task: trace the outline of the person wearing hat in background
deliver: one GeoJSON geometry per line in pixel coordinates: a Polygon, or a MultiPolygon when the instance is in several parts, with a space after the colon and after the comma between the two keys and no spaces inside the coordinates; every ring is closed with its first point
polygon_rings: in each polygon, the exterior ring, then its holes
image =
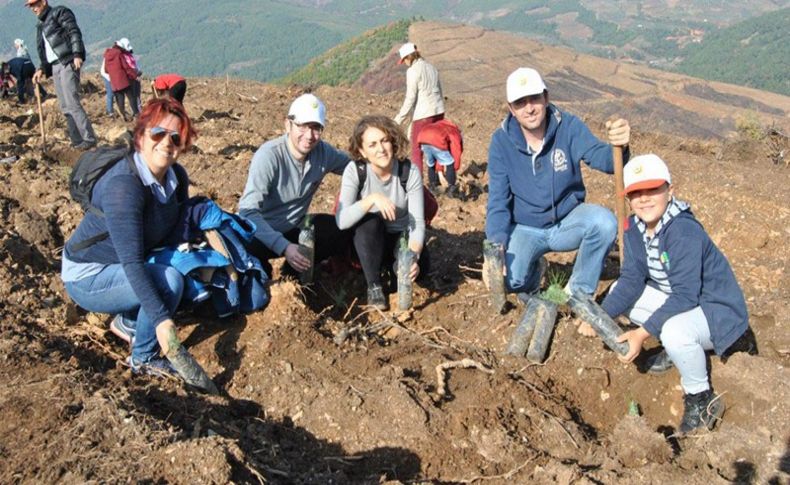
{"type": "Polygon", "coordinates": [[[646,361],[649,373],[660,373],[669,369],[674,364],[678,369],[684,394],[684,413],[678,429],[680,436],[703,426],[711,430],[723,414],[724,405],[720,397],[715,395],[710,387],[705,352],[712,349],[724,359],[733,353],[743,351],[756,354],[757,346],[748,322],[748,315],[743,293],[726,258],[715,245],[691,211],[689,204],[676,198],[668,168],[662,159],[653,154],[637,156],[624,167],[625,194],[634,213],[624,237],[624,261],[620,276],[601,305],[612,318],[624,314],[639,327],[621,334],[617,341],[629,343],[629,353],[617,357],[624,362],[632,362],[640,353],[644,342],[651,335],[659,339],[665,350],[646,361]]]}
{"type": "Polygon", "coordinates": [[[186,80],[180,75],[173,73],[168,73],[157,76],[152,83],[155,94],[159,97],[166,95],[168,95],[183,104],[183,102],[187,88],[186,80]]]}
{"type": "MultiPolygon", "coordinates": [[[[560,110],[549,102],[548,91],[539,73],[532,68],[518,68],[507,77],[506,91],[509,113],[492,135],[488,158],[489,192],[485,230],[488,241],[503,245],[506,287],[525,301],[540,288],[544,254],[551,251],[578,251],[566,291],[593,296],[603,267],[603,262],[617,234],[617,220],[611,211],[601,206],[585,203],[586,192],[580,166],[582,160],[594,169],[611,174],[614,168],[612,146],[596,138],[579,118],[560,110]]],[[[625,146],[624,159],[628,160],[629,126],[625,119],[605,123],[611,145],[625,146]]],[[[595,335],[590,326],[582,322],[579,329],[585,335],[595,335]]]]}
{"type": "Polygon", "coordinates": [[[82,35],[73,12],[65,6],[50,7],[47,0],[25,0],[25,4],[38,18],[36,37],[40,66],[33,76],[33,82],[38,83],[45,77],[53,77],[56,93],[60,107],[67,120],[67,130],[72,146],[84,150],[94,147],[98,143],[90,121],[81,103],[80,96],[80,71],[86,57],[82,35]]]}
{"type": "Polygon", "coordinates": [[[130,53],[132,47],[127,38],[122,38],[114,43],[111,47],[105,50],[104,55],[104,63],[105,69],[109,76],[112,89],[116,103],[124,121],[128,121],[128,117],[125,109],[125,103],[124,99],[128,99],[132,112],[135,117],[139,114],[139,104],[136,98],[133,83],[136,81],[139,74],[135,66],[129,61],[130,53]]]}
{"type": "Polygon", "coordinates": [[[411,144],[411,160],[422,172],[423,162],[423,153],[417,140],[423,127],[444,118],[445,108],[441,85],[438,72],[435,67],[422,58],[414,43],[409,42],[402,45],[399,50],[400,63],[408,66],[406,77],[407,88],[402,107],[393,120],[400,125],[406,118],[409,112],[413,110],[410,138],[411,144]]]}
{"type": "Polygon", "coordinates": [[[106,60],[102,57],[102,62],[100,68],[100,74],[104,82],[105,89],[106,93],[106,112],[107,116],[113,116],[113,107],[114,95],[112,89],[111,81],[109,73],[106,70],[106,60]]]}
{"type": "Polygon", "coordinates": [[[14,40],[14,47],[16,50],[16,57],[26,58],[31,59],[27,48],[23,40],[19,38],[14,40]]]}
{"type": "MultiPolygon", "coordinates": [[[[239,203],[239,214],[253,221],[257,227],[254,239],[248,250],[263,263],[267,272],[271,272],[270,259],[284,257],[290,267],[298,273],[309,269],[309,260],[298,251],[299,227],[306,215],[312,200],[324,176],[330,172],[341,175],[351,159],[348,154],[320,139],[326,124],[326,110],[322,101],[312,94],[303,94],[292,102],[285,121],[285,134],[262,145],[253,156],[245,188],[239,203]]],[[[312,218],[315,230],[315,263],[319,262],[331,256],[344,254],[350,242],[350,233],[339,230],[332,214],[315,214],[312,218]]]]}

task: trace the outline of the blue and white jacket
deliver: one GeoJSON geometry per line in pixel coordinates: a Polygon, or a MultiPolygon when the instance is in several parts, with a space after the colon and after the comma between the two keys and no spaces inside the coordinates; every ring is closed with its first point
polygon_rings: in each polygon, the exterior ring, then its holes
{"type": "MultiPolygon", "coordinates": [[[[533,157],[517,119],[509,113],[498,129],[493,133],[489,148],[488,170],[489,178],[489,192],[486,221],[486,236],[488,240],[506,245],[513,223],[539,228],[546,228],[558,223],[572,210],[585,200],[586,192],[583,182],[580,164],[581,159],[593,168],[609,174],[613,173],[612,145],[598,140],[580,119],[549,104],[547,108],[547,126],[542,150],[533,157]]],[[[624,161],[628,160],[628,149],[624,153],[624,161]]]]}
{"type": "MultiPolygon", "coordinates": [[[[686,209],[670,219],[654,236],[658,238],[659,261],[668,278],[671,290],[665,303],[654,312],[644,324],[644,328],[652,335],[659,338],[664,324],[669,318],[700,306],[707,319],[715,352],[720,355],[736,341],[748,328],[748,315],[743,293],[726,258],[715,245],[690,210],[686,209]]],[[[632,216],[631,223],[624,237],[624,262],[617,284],[602,303],[603,309],[613,318],[627,311],[641,297],[646,285],[657,286],[649,277],[646,248],[642,233],[639,229],[636,216],[632,216]]]]}
{"type": "Polygon", "coordinates": [[[224,317],[236,313],[248,313],[264,307],[269,301],[267,286],[268,278],[259,260],[247,252],[245,245],[253,239],[256,228],[252,222],[240,216],[222,211],[213,201],[202,197],[195,197],[187,201],[181,209],[179,224],[167,246],[151,253],[147,262],[171,265],[185,276],[186,286],[183,301],[198,302],[210,297],[219,316],[224,317]],[[221,238],[229,259],[209,247],[185,250],[179,248],[181,243],[194,241],[207,230],[216,230],[221,238]],[[206,268],[215,269],[210,282],[204,283],[197,273],[206,268]],[[240,278],[233,282],[226,272],[220,269],[232,264],[240,278]]]}

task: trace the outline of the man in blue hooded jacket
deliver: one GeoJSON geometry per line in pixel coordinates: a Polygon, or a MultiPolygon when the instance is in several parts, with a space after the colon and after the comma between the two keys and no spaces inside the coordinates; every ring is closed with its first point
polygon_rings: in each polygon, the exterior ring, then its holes
{"type": "Polygon", "coordinates": [[[489,148],[489,193],[486,222],[486,236],[489,241],[502,244],[505,249],[505,281],[509,290],[525,296],[538,291],[540,284],[540,257],[550,251],[579,251],[566,290],[592,295],[596,290],[605,257],[617,235],[617,221],[612,212],[601,206],[585,203],[586,192],[580,166],[582,160],[594,169],[611,174],[613,170],[612,145],[624,146],[624,160],[628,159],[630,128],[627,121],[622,119],[606,123],[610,145],[596,138],[581,120],[549,103],[548,91],[539,73],[532,68],[519,68],[508,76],[506,89],[509,113],[493,134],[489,148]]]}

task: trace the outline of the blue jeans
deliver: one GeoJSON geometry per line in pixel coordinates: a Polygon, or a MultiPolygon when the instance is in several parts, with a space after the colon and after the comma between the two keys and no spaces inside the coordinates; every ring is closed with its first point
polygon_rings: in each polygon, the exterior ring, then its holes
{"type": "MultiPolygon", "coordinates": [[[[160,348],[156,336],[156,327],[144,312],[138,299],[126,276],[121,264],[110,264],[98,274],[75,281],[65,283],[65,287],[69,295],[80,307],[93,312],[112,314],[121,314],[128,323],[136,328],[135,338],[132,350],[132,356],[136,362],[145,362],[159,355],[160,348]]],[[[166,307],[171,314],[177,309],[184,289],[184,277],[172,267],[158,264],[145,264],[146,269],[151,277],[166,307]]]]}
{"type": "Polygon", "coordinates": [[[113,93],[110,80],[104,79],[104,83],[106,92],[106,115],[113,115],[113,93]]]}
{"type": "Polygon", "coordinates": [[[505,256],[507,272],[506,283],[510,291],[532,293],[539,289],[540,279],[538,264],[540,257],[550,251],[563,252],[578,250],[572,274],[569,281],[569,289],[590,295],[594,293],[603,268],[604,259],[617,236],[617,219],[607,208],[591,204],[583,203],[575,208],[557,224],[545,229],[516,224],[512,226],[508,245],[505,256]]]}
{"type": "Polygon", "coordinates": [[[420,146],[422,150],[425,163],[430,167],[434,167],[437,160],[441,165],[445,166],[454,164],[454,160],[451,153],[446,150],[442,150],[430,144],[421,144],[420,146]]]}

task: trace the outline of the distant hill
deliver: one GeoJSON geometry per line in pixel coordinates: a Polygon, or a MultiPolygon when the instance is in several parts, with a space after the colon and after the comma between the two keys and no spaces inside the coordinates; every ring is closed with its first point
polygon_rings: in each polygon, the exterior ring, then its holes
{"type": "MultiPolygon", "coordinates": [[[[329,49],[370,29],[408,18],[448,21],[513,32],[555,45],[565,45],[578,51],[612,59],[649,63],[655,67],[671,69],[686,53],[686,46],[707,38],[720,29],[759,15],[777,11],[788,2],[775,0],[717,0],[564,0],[423,0],[419,2],[396,0],[222,0],[169,0],[165,2],[146,0],[53,0],[52,4],[65,3],[75,10],[89,49],[88,70],[98,70],[102,52],[120,37],[129,37],[147,75],[175,70],[188,76],[230,76],[269,81],[289,75],[329,49]]],[[[10,57],[13,38],[20,37],[32,45],[36,20],[20,0],[0,0],[0,58],[10,57]]],[[[754,75],[751,86],[760,87],[761,75],[754,75]]],[[[755,48],[762,38],[757,36],[751,43],[755,48]]]]}
{"type": "MultiPolygon", "coordinates": [[[[475,26],[430,22],[414,22],[409,29],[409,39],[421,47],[421,54],[440,71],[444,94],[450,102],[463,103],[468,97],[479,96],[496,102],[497,109],[504,111],[505,81],[508,74],[518,67],[529,66],[539,69],[546,82],[551,100],[583,118],[607,119],[612,116],[626,116],[641,133],[662,132],[693,137],[719,139],[726,138],[734,133],[739,120],[754,118],[766,126],[774,124],[784,130],[790,129],[790,97],[775,93],[691,77],[632,63],[619,62],[579,53],[564,47],[553,46],[504,32],[488,30],[475,26]]],[[[404,89],[404,68],[390,62],[381,64],[382,68],[367,73],[360,82],[368,90],[381,93],[391,91],[394,84],[401,93],[404,89]]]]}
{"type": "Polygon", "coordinates": [[[401,20],[364,33],[331,49],[313,60],[306,66],[280,80],[284,84],[292,83],[336,86],[353,84],[371,67],[372,63],[381,59],[396,46],[408,41],[408,30],[411,20],[401,20]]]}
{"type": "Polygon", "coordinates": [[[725,29],[713,33],[702,42],[690,48],[687,57],[677,67],[680,72],[699,77],[718,80],[772,91],[790,96],[790,7],[782,10],[750,19],[725,29]]]}

